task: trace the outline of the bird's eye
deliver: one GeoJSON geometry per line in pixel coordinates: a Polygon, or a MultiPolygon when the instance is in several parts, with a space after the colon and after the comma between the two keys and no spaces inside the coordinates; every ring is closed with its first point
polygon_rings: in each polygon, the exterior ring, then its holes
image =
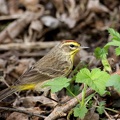
{"type": "Polygon", "coordinates": [[[70,44],[70,48],[74,48],[76,46],[74,44],[70,44]]]}

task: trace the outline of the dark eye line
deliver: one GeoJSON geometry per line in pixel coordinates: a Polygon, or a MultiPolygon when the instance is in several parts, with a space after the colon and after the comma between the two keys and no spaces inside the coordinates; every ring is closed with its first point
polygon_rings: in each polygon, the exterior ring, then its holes
{"type": "Polygon", "coordinates": [[[70,44],[70,48],[71,46],[72,48],[76,46],[72,44],[70,44]]]}

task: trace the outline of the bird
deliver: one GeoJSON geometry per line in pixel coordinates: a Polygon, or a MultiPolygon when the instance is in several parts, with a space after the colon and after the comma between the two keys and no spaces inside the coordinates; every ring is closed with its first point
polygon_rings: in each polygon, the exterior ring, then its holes
{"type": "Polygon", "coordinates": [[[32,66],[25,71],[18,79],[13,85],[5,89],[0,92],[0,101],[4,100],[6,98],[14,93],[19,92],[25,90],[34,90],[38,91],[37,89],[41,90],[42,92],[43,87],[42,87],[44,83],[55,78],[65,76],[63,77],[67,77],[70,73],[72,71],[74,59],[75,55],[80,51],[81,47],[81,45],[77,42],[74,40],[63,40],[49,51],[46,55],[39,60],[32,66]]]}

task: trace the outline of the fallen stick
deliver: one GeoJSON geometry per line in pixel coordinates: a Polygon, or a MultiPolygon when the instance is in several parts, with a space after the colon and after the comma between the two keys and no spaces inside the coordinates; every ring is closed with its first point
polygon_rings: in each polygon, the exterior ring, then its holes
{"type": "Polygon", "coordinates": [[[21,17],[23,14],[15,14],[11,15],[5,16],[0,16],[0,21],[9,20],[17,19],[21,17]]]}
{"type": "Polygon", "coordinates": [[[54,47],[57,43],[60,43],[56,41],[57,42],[30,42],[20,43],[16,43],[2,44],[0,46],[0,50],[31,50],[36,49],[34,50],[38,49],[37,50],[43,49],[50,48],[54,47]]]}
{"type": "MultiPolygon", "coordinates": [[[[59,106],[57,106],[49,116],[44,119],[46,120],[54,120],[58,118],[66,115],[66,112],[70,111],[70,110],[78,104],[78,100],[75,98],[72,99],[68,101],[68,102],[63,105],[59,106]]],[[[86,92],[86,97],[92,94],[93,92],[94,94],[94,90],[90,89],[89,88],[86,92]]],[[[76,96],[79,100],[82,100],[82,93],[80,93],[80,94],[76,96]]]]}
{"type": "Polygon", "coordinates": [[[26,114],[30,116],[36,116],[40,118],[44,118],[46,117],[37,113],[35,113],[28,111],[18,109],[6,107],[0,107],[0,110],[10,111],[22,113],[26,114]]]}

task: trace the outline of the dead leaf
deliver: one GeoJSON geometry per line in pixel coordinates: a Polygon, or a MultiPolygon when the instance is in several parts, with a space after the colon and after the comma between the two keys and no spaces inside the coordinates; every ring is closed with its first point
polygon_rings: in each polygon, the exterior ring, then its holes
{"type": "MultiPolygon", "coordinates": [[[[17,112],[14,112],[12,113],[8,116],[6,120],[29,120],[29,118],[30,116],[26,114],[17,112]]],[[[32,113],[36,113],[39,114],[43,112],[38,108],[40,107],[28,108],[18,107],[20,108],[16,108],[24,111],[28,111],[32,113]]],[[[39,118],[40,117],[32,116],[31,115],[32,119],[33,120],[38,120],[39,118]]]]}
{"type": "Polygon", "coordinates": [[[38,10],[40,3],[39,5],[39,0],[19,0],[19,3],[24,6],[25,6],[27,10],[34,11],[34,12],[38,10]]]}
{"type": "Polygon", "coordinates": [[[99,13],[106,12],[108,13],[109,11],[109,9],[105,6],[101,4],[99,0],[89,0],[87,5],[87,9],[92,11],[95,12],[99,13]]]}
{"type": "Polygon", "coordinates": [[[51,0],[55,7],[57,11],[57,14],[61,14],[65,12],[64,7],[64,0],[51,0]]]}
{"type": "Polygon", "coordinates": [[[41,20],[44,25],[51,28],[57,28],[58,27],[60,23],[59,20],[51,16],[44,16],[40,18],[42,19],[41,20]]]}
{"type": "Polygon", "coordinates": [[[43,26],[41,22],[42,21],[37,20],[33,20],[35,21],[32,21],[29,29],[31,29],[37,31],[37,32],[41,32],[42,28],[43,30],[43,26]]]}
{"type": "Polygon", "coordinates": [[[28,115],[22,113],[14,112],[12,113],[8,116],[6,120],[28,120],[28,115]]]}
{"type": "Polygon", "coordinates": [[[0,0],[0,14],[4,14],[5,15],[9,13],[8,10],[7,4],[5,0],[0,0]]]}
{"type": "Polygon", "coordinates": [[[26,97],[21,97],[20,99],[16,99],[16,100],[13,104],[14,107],[20,105],[18,104],[22,104],[22,106],[27,107],[34,107],[37,102],[39,102],[43,104],[44,105],[51,106],[49,107],[53,107],[56,105],[53,104],[53,100],[50,99],[44,96],[28,96],[26,97]]]}
{"type": "Polygon", "coordinates": [[[67,25],[68,25],[69,28],[73,28],[75,26],[76,22],[76,20],[75,19],[70,17],[66,14],[65,13],[61,15],[59,19],[61,19],[59,20],[63,22],[67,25]]]}
{"type": "Polygon", "coordinates": [[[90,109],[90,112],[89,110],[83,120],[99,120],[99,114],[97,112],[96,114],[94,110],[90,109]]]}
{"type": "Polygon", "coordinates": [[[28,11],[22,16],[21,17],[21,18],[13,22],[6,27],[0,34],[0,42],[4,42],[2,41],[5,40],[7,38],[11,38],[11,39],[15,38],[19,33],[20,35],[20,32],[24,30],[24,28],[34,20],[38,18],[43,14],[42,11],[38,14],[37,12],[36,14],[32,12],[28,12],[28,11]]]}
{"type": "Polygon", "coordinates": [[[18,73],[16,74],[21,75],[25,70],[26,69],[28,68],[29,65],[29,67],[33,65],[33,63],[34,63],[36,62],[32,59],[22,59],[21,61],[20,59],[18,66],[15,67],[15,73],[18,73]]]}

